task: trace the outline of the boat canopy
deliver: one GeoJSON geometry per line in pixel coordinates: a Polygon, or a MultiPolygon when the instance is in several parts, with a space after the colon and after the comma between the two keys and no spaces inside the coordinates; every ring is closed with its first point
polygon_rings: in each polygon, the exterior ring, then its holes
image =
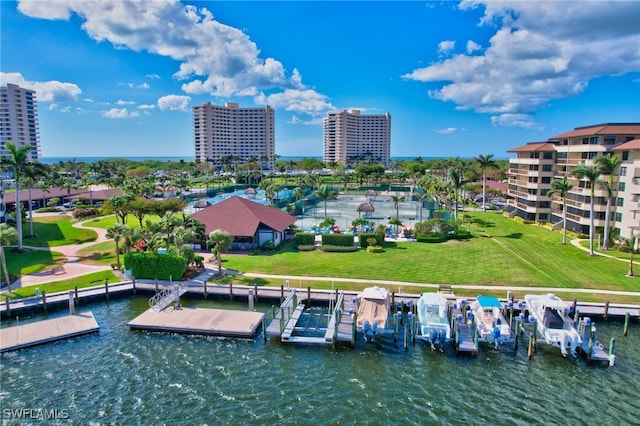
{"type": "Polygon", "coordinates": [[[438,306],[446,305],[447,302],[446,299],[442,293],[430,292],[432,293],[423,293],[421,297],[422,301],[425,305],[440,305],[438,306]]]}
{"type": "Polygon", "coordinates": [[[375,286],[373,287],[365,288],[362,293],[362,298],[376,300],[383,300],[387,298],[388,294],[388,290],[375,286]]]}
{"type": "Polygon", "coordinates": [[[478,296],[476,300],[481,308],[485,309],[486,308],[501,308],[503,307],[498,298],[493,296],[478,296]]]}
{"type": "Polygon", "coordinates": [[[551,293],[547,293],[549,294],[539,296],[541,304],[546,307],[556,309],[565,309],[568,307],[567,303],[562,300],[558,297],[551,293]]]}

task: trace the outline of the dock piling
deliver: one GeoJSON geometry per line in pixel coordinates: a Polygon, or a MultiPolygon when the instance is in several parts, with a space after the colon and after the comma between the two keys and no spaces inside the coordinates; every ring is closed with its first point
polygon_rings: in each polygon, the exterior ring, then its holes
{"type": "Polygon", "coordinates": [[[8,315],[10,316],[11,312],[10,304],[10,300],[8,296],[5,296],[5,303],[7,314],[8,315]]]}
{"type": "Polygon", "coordinates": [[[78,286],[76,285],[74,289],[75,298],[74,301],[74,306],[75,306],[79,303],[78,290],[78,286]]]}
{"type": "Polygon", "coordinates": [[[406,352],[408,348],[408,335],[407,324],[405,324],[404,327],[404,338],[403,347],[406,352]]]}
{"type": "MultiPolygon", "coordinates": [[[[135,296],[136,292],[136,282],[135,277],[132,276],[132,281],[133,293],[135,296]]],[[[206,280],[205,282],[205,289],[206,287],[206,280]]],[[[205,298],[206,296],[206,290],[205,292],[205,298]]],[[[77,294],[76,297],[77,299],[77,294]]]]}
{"type": "Polygon", "coordinates": [[[628,328],[630,317],[630,313],[627,312],[625,315],[624,326],[623,331],[623,335],[626,336],[627,336],[628,332],[628,328]]]}
{"type": "Polygon", "coordinates": [[[74,315],[75,313],[74,293],[73,289],[68,291],[69,301],[68,299],[69,313],[70,315],[74,315]]]}
{"type": "Polygon", "coordinates": [[[264,315],[262,318],[262,323],[263,339],[265,343],[267,340],[267,334],[266,321],[264,315]]]}
{"type": "MultiPolygon", "coordinates": [[[[204,286],[203,293],[205,300],[207,297],[207,280],[205,279],[203,283],[204,286]]],[[[135,284],[134,286],[134,293],[135,291],[135,284]]]]}
{"type": "Polygon", "coordinates": [[[248,295],[248,307],[249,311],[254,311],[254,295],[253,290],[249,290],[248,295]]]}
{"type": "Polygon", "coordinates": [[[615,351],[615,345],[616,341],[615,337],[611,337],[609,349],[609,354],[610,360],[609,364],[610,366],[614,366],[615,364],[615,356],[616,358],[615,351]]]}
{"type": "Polygon", "coordinates": [[[354,347],[356,342],[357,322],[357,311],[353,311],[353,318],[351,334],[351,347],[354,347]]]}
{"type": "Polygon", "coordinates": [[[528,359],[530,360],[532,359],[533,351],[533,333],[530,333],[529,337],[528,350],[528,359]]]}
{"type": "Polygon", "coordinates": [[[307,288],[307,299],[309,305],[311,302],[311,289],[309,285],[307,288]]]}
{"type": "Polygon", "coordinates": [[[606,321],[608,318],[609,302],[608,299],[605,303],[604,308],[604,310],[603,319],[606,321]]]}
{"type": "Polygon", "coordinates": [[[230,300],[233,300],[233,284],[231,281],[229,284],[229,296],[230,300]]]}
{"type": "Polygon", "coordinates": [[[254,298],[257,303],[258,300],[258,288],[257,284],[254,284],[254,298]]]}
{"type": "Polygon", "coordinates": [[[281,284],[280,289],[280,303],[282,304],[284,300],[284,284],[281,284]]]}
{"type": "Polygon", "coordinates": [[[47,304],[46,295],[46,291],[42,291],[43,308],[44,312],[47,312],[47,304]]]}
{"type": "Polygon", "coordinates": [[[155,290],[157,294],[159,291],[159,287],[158,280],[156,277],[155,282],[155,290]]]}
{"type": "Polygon", "coordinates": [[[109,294],[108,283],[108,279],[105,279],[104,283],[105,289],[105,291],[106,299],[109,300],[109,294]]]}
{"type": "Polygon", "coordinates": [[[392,291],[391,306],[395,306],[395,293],[396,292],[392,291]]]}

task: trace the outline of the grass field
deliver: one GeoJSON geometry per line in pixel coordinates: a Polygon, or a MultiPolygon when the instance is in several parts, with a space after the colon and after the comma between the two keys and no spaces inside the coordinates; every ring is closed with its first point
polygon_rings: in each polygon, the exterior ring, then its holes
{"type": "MultiPolygon", "coordinates": [[[[90,220],[85,222],[84,226],[100,228],[106,229],[114,226],[116,222],[116,218],[115,215],[110,215],[90,220]]],[[[127,215],[127,225],[133,228],[137,228],[141,226],[140,225],[138,219],[131,215],[127,215]]],[[[156,215],[146,215],[142,222],[144,223],[148,220],[155,222],[160,221],[160,217],[156,215]]]]}
{"type": "MultiPolygon", "coordinates": [[[[74,244],[79,244],[96,240],[97,234],[94,230],[72,227],[73,223],[70,217],[65,215],[56,215],[54,216],[43,216],[34,218],[34,228],[35,238],[24,237],[23,242],[24,246],[45,247],[53,247],[74,244]]],[[[27,221],[23,225],[24,233],[28,232],[29,225],[27,221]]]]}
{"type": "Polygon", "coordinates": [[[103,283],[105,279],[112,284],[121,280],[109,270],[92,273],[67,280],[56,281],[35,286],[29,286],[16,289],[7,295],[14,299],[34,296],[36,287],[41,291],[45,291],[47,294],[51,294],[67,290],[72,289],[77,285],[79,289],[98,285],[94,281],[99,281],[103,283]]]}
{"type": "Polygon", "coordinates": [[[629,263],[597,256],[593,258],[583,251],[569,244],[562,246],[561,234],[540,227],[521,224],[494,213],[473,213],[476,221],[472,226],[472,232],[476,237],[466,241],[451,241],[440,244],[410,243],[391,243],[386,246],[384,253],[373,254],[362,251],[352,253],[298,252],[292,249],[286,249],[269,255],[247,256],[227,254],[223,256],[225,268],[246,272],[271,274],[387,280],[439,284],[470,284],[508,286],[528,286],[605,289],[635,291],[640,291],[640,280],[625,277],[629,263]]]}
{"type": "Polygon", "coordinates": [[[115,247],[115,243],[112,239],[104,242],[98,243],[82,249],[78,251],[79,261],[81,263],[95,265],[109,265],[116,262],[115,247]]]}
{"type": "MultiPolygon", "coordinates": [[[[32,274],[61,265],[67,258],[60,253],[43,250],[27,250],[22,253],[16,253],[10,248],[5,247],[4,250],[8,272],[10,276],[14,275],[19,276],[32,274]]],[[[2,271],[0,271],[0,276],[4,282],[4,276],[2,271]]]]}

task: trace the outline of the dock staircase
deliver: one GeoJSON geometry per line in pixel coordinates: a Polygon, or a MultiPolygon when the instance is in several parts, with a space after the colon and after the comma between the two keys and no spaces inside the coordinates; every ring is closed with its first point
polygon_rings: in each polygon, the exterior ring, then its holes
{"type": "Polygon", "coordinates": [[[164,289],[153,296],[149,300],[149,305],[152,310],[156,312],[160,312],[176,300],[175,285],[177,285],[178,297],[183,295],[188,289],[188,285],[187,281],[183,281],[173,285],[169,288],[164,289]]]}

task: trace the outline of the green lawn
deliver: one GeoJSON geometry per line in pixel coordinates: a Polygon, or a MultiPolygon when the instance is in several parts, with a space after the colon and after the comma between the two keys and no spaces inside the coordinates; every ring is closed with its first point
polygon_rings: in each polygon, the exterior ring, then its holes
{"type": "Polygon", "coordinates": [[[116,263],[115,247],[115,243],[112,239],[104,242],[98,243],[82,249],[78,251],[79,261],[81,263],[96,265],[108,265],[116,263]]]}
{"type": "MultiPolygon", "coordinates": [[[[26,250],[22,253],[17,253],[11,248],[4,247],[4,252],[6,256],[7,269],[10,276],[15,275],[19,276],[37,273],[43,270],[50,269],[63,263],[66,258],[62,254],[45,250],[26,250]]],[[[4,280],[3,272],[0,269],[0,276],[4,280]]]]}
{"type": "Polygon", "coordinates": [[[106,278],[109,283],[115,283],[121,280],[109,270],[92,273],[67,280],[58,281],[42,284],[15,289],[15,290],[8,295],[13,299],[35,296],[35,289],[39,288],[41,292],[44,291],[48,294],[51,294],[72,289],[76,286],[79,288],[85,288],[100,285],[94,282],[99,280],[102,284],[106,278]]]}
{"type": "Polygon", "coordinates": [[[625,277],[628,263],[601,257],[593,257],[571,245],[561,246],[561,233],[553,232],[541,227],[521,224],[495,213],[472,213],[477,221],[472,226],[472,232],[476,237],[466,241],[451,241],[440,244],[410,243],[392,243],[387,246],[384,253],[372,254],[362,251],[351,253],[300,252],[286,250],[263,256],[224,255],[224,267],[238,271],[274,274],[388,280],[422,283],[447,284],[471,284],[505,286],[539,286],[573,288],[592,288],[635,291],[640,291],[640,280],[625,277]]]}
{"type": "MultiPolygon", "coordinates": [[[[116,215],[110,215],[90,220],[85,222],[84,226],[100,228],[106,229],[114,226],[116,222],[116,215]]],[[[132,215],[127,215],[127,225],[133,228],[136,228],[140,226],[138,219],[132,215]]],[[[146,215],[143,220],[144,224],[147,220],[151,220],[152,222],[156,222],[160,221],[160,217],[157,215],[146,215]]]]}
{"type": "Polygon", "coordinates": [[[23,223],[23,231],[25,234],[23,241],[24,246],[47,247],[53,247],[74,244],[79,244],[96,240],[98,235],[94,230],[79,228],[74,228],[70,217],[65,215],[59,216],[46,216],[34,218],[34,228],[35,238],[26,237],[29,227],[29,222],[23,223]]]}

